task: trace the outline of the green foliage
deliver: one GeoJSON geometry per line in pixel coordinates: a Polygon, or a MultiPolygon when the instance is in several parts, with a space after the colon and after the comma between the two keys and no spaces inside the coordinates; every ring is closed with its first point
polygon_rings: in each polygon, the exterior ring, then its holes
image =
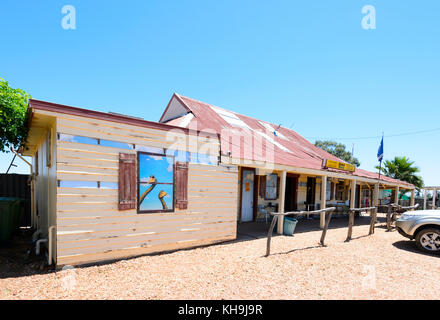
{"type": "MultiPolygon", "coordinates": [[[[414,166],[414,162],[409,160],[409,158],[405,157],[396,157],[392,160],[385,160],[383,163],[381,172],[386,176],[403,181],[405,181],[414,185],[419,189],[423,187],[423,179],[416,174],[421,170],[418,167],[414,166]]],[[[380,166],[375,166],[379,171],[380,166]]]]}
{"type": "Polygon", "coordinates": [[[12,146],[17,149],[24,143],[27,136],[28,129],[27,122],[27,110],[28,100],[32,97],[21,89],[14,89],[9,86],[8,82],[1,78],[0,79],[0,152],[8,152],[9,147],[12,146]]]}
{"type": "Polygon", "coordinates": [[[346,162],[354,165],[359,168],[360,162],[357,158],[353,157],[352,156],[351,152],[347,151],[346,152],[346,147],[344,144],[338,143],[334,141],[325,141],[317,140],[314,145],[333,155],[346,162]]]}

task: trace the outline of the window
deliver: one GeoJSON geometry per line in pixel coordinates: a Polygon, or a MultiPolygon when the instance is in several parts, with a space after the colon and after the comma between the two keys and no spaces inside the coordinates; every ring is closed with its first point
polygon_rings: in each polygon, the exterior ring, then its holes
{"type": "Polygon", "coordinates": [[[175,161],[178,162],[188,162],[189,160],[189,153],[185,151],[169,149],[166,149],[166,152],[165,152],[167,156],[174,156],[175,161]]]}
{"type": "Polygon", "coordinates": [[[266,186],[265,199],[268,200],[273,200],[277,199],[277,191],[278,175],[274,173],[273,173],[266,176],[266,186]]]}
{"type": "Polygon", "coordinates": [[[100,182],[99,185],[100,188],[103,189],[118,189],[118,183],[110,182],[100,182]]]}
{"type": "Polygon", "coordinates": [[[61,141],[73,142],[78,143],[89,144],[94,145],[98,145],[98,139],[80,136],[71,135],[67,134],[59,133],[58,135],[58,139],[61,141]]]}
{"type": "Polygon", "coordinates": [[[139,152],[138,155],[138,212],[170,212],[174,211],[174,156],[169,155],[139,152]]]}
{"type": "Polygon", "coordinates": [[[79,143],[93,145],[101,145],[101,146],[117,148],[122,149],[134,149],[134,145],[132,144],[115,141],[102,139],[93,138],[82,136],[72,135],[60,133],[58,133],[58,140],[63,141],[79,143]]]}
{"type": "Polygon", "coordinates": [[[336,189],[336,200],[340,201],[344,201],[345,199],[345,186],[343,182],[341,182],[337,184],[336,189]]]}
{"type": "Polygon", "coordinates": [[[98,182],[96,181],[83,181],[63,180],[58,180],[58,185],[59,187],[74,188],[97,188],[98,186],[98,182]]]}
{"type": "Polygon", "coordinates": [[[114,141],[101,139],[98,141],[99,145],[109,147],[124,149],[133,149],[133,144],[129,144],[121,142],[114,141]]]}
{"type": "Polygon", "coordinates": [[[58,180],[58,187],[75,188],[91,188],[112,189],[118,189],[118,183],[114,182],[91,181],[86,181],[68,180],[58,180]]]}
{"type": "Polygon", "coordinates": [[[326,188],[326,201],[332,200],[331,199],[332,187],[332,183],[330,182],[328,178],[327,177],[326,188]]]}
{"type": "Polygon", "coordinates": [[[134,149],[138,151],[140,151],[148,153],[163,154],[165,149],[161,148],[146,146],[138,145],[136,144],[134,149]]]}
{"type": "Polygon", "coordinates": [[[190,161],[191,163],[202,164],[214,165],[218,165],[218,157],[212,155],[199,153],[191,153],[190,156],[190,161]]]}

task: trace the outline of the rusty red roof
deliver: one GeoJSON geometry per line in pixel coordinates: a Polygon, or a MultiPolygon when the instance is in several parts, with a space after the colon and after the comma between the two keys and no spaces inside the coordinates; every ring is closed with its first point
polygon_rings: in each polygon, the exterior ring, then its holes
{"type": "MultiPolygon", "coordinates": [[[[342,172],[338,170],[328,169],[323,169],[323,159],[329,159],[344,162],[340,159],[315,146],[296,132],[292,130],[264,121],[256,119],[193,99],[175,93],[171,99],[160,120],[160,121],[171,125],[220,134],[222,155],[229,153],[234,158],[259,161],[266,161],[271,163],[301,168],[325,171],[342,172]]],[[[371,172],[357,168],[353,173],[343,172],[345,174],[378,180],[378,173],[371,172]]],[[[387,177],[382,175],[380,181],[403,185],[413,188],[412,184],[387,177]]]]}

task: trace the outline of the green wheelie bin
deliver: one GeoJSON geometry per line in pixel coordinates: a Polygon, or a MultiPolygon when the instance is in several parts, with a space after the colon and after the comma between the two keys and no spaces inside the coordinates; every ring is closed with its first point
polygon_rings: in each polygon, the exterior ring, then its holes
{"type": "Polygon", "coordinates": [[[7,241],[11,239],[11,234],[19,228],[20,221],[23,211],[24,199],[13,197],[0,197],[0,241],[7,241]]]}

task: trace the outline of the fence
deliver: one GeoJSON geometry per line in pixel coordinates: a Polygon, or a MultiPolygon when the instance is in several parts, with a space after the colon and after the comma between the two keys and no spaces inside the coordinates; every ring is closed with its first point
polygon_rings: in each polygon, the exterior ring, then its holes
{"type": "MultiPolygon", "coordinates": [[[[303,215],[320,213],[327,217],[325,219],[325,224],[321,235],[320,244],[325,247],[325,243],[324,243],[326,235],[333,212],[336,208],[331,206],[330,208],[322,209],[314,211],[301,211],[281,213],[270,213],[273,217],[267,236],[266,257],[270,255],[271,247],[271,240],[273,232],[274,227],[278,220],[290,215],[298,217],[303,215]]],[[[369,235],[372,235],[374,232],[377,215],[377,207],[367,207],[365,208],[350,208],[349,213],[349,218],[348,231],[347,235],[346,242],[350,241],[352,238],[352,233],[354,222],[354,217],[355,213],[366,212],[370,212],[370,222],[369,235]]]]}

